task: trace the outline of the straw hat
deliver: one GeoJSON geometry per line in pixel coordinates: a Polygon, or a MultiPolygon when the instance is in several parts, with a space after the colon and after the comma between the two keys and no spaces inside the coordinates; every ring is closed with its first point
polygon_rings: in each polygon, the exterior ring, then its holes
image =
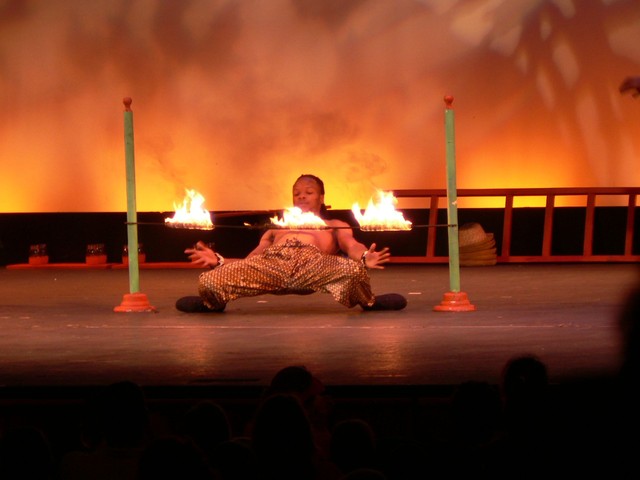
{"type": "Polygon", "coordinates": [[[496,265],[497,259],[494,237],[492,233],[486,233],[479,223],[469,223],[462,225],[459,229],[459,258],[461,266],[473,266],[496,265]]]}
{"type": "Polygon", "coordinates": [[[461,260],[466,259],[485,259],[496,258],[496,248],[493,248],[475,252],[464,253],[460,253],[459,257],[461,260]]]}
{"type": "Polygon", "coordinates": [[[459,227],[458,236],[459,234],[459,247],[467,247],[473,245],[481,244],[490,240],[493,238],[493,234],[487,234],[479,223],[466,223],[459,227]]]}
{"type": "Polygon", "coordinates": [[[491,258],[493,259],[475,260],[468,260],[460,261],[460,266],[470,267],[475,266],[492,266],[497,264],[497,258],[491,258]]]}
{"type": "Polygon", "coordinates": [[[492,234],[488,234],[487,238],[481,242],[466,246],[459,246],[460,253],[471,253],[485,251],[491,249],[495,249],[495,240],[492,234]]]}

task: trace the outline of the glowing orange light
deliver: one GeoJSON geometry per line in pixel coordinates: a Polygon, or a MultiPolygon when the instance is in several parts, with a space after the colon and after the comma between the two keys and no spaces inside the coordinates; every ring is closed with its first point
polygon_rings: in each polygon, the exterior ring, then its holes
{"type": "Polygon", "coordinates": [[[282,219],[275,216],[270,219],[273,224],[281,227],[285,227],[289,228],[294,227],[308,229],[326,228],[327,227],[326,223],[322,219],[311,212],[303,212],[299,207],[292,207],[284,210],[283,212],[282,219]]]}
{"type": "Polygon", "coordinates": [[[165,218],[165,224],[170,227],[177,228],[181,228],[207,230],[212,230],[214,226],[211,219],[211,214],[203,206],[205,199],[201,194],[194,190],[186,189],[186,195],[181,206],[174,205],[175,213],[173,218],[165,218]]]}
{"type": "Polygon", "coordinates": [[[404,218],[402,212],[396,210],[397,199],[393,196],[392,192],[377,191],[378,200],[375,204],[371,198],[363,215],[357,202],[353,204],[352,211],[358,224],[359,223],[361,230],[372,231],[376,231],[411,230],[412,223],[404,218]]]}

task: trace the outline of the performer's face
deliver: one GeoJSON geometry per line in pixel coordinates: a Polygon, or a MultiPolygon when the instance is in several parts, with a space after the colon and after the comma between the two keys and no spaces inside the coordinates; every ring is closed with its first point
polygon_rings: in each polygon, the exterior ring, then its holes
{"type": "Polygon", "coordinates": [[[320,193],[320,187],[315,180],[308,178],[301,178],[293,185],[293,204],[304,212],[312,212],[317,215],[319,215],[321,206],[324,202],[324,195],[320,193]]]}

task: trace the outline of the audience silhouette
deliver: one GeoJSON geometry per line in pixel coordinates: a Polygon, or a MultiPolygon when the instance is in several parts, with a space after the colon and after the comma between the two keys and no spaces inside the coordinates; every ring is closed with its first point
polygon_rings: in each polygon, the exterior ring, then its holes
{"type": "Polygon", "coordinates": [[[315,444],[319,455],[329,457],[330,431],[330,419],[332,407],[330,396],[326,395],[324,384],[304,366],[298,365],[289,365],[276,372],[264,394],[265,398],[278,393],[294,395],[300,402],[304,409],[311,426],[315,444]]]}
{"type": "Polygon", "coordinates": [[[46,435],[39,429],[33,426],[22,426],[10,428],[5,432],[0,440],[0,479],[13,480],[23,479],[36,480],[53,480],[55,476],[55,465],[50,443],[46,435]]]}
{"type": "Polygon", "coordinates": [[[339,421],[333,428],[331,432],[330,451],[330,458],[340,471],[345,475],[360,469],[379,470],[379,466],[377,463],[377,449],[375,433],[369,423],[359,418],[352,418],[339,421]]]}
{"type": "Polygon", "coordinates": [[[231,440],[220,443],[215,447],[211,461],[211,464],[214,474],[218,480],[249,480],[262,478],[261,471],[255,453],[247,439],[243,438],[232,438],[231,440]]]}
{"type": "Polygon", "coordinates": [[[487,461],[488,451],[501,433],[502,405],[499,391],[495,386],[483,381],[466,381],[459,384],[452,395],[450,410],[450,420],[448,430],[448,439],[444,444],[437,466],[442,474],[451,474],[455,477],[478,476],[487,476],[488,468],[487,461]]]}
{"type": "Polygon", "coordinates": [[[276,393],[269,396],[263,401],[257,410],[250,434],[251,443],[262,471],[268,480],[299,480],[314,479],[316,475],[317,452],[310,423],[305,411],[298,398],[293,395],[276,393]]]}
{"type": "Polygon", "coordinates": [[[186,438],[192,441],[209,463],[212,463],[214,458],[217,447],[222,443],[230,441],[232,437],[232,431],[229,419],[226,412],[220,404],[208,399],[198,401],[198,402],[187,411],[181,420],[179,429],[179,433],[186,438]]]}
{"type": "Polygon", "coordinates": [[[410,435],[385,443],[369,421],[356,414],[338,419],[331,415],[334,404],[321,381],[303,366],[291,365],[277,371],[241,427],[234,429],[224,407],[212,399],[200,399],[183,410],[176,422],[166,422],[176,430],[155,434],[143,387],[131,381],[120,381],[101,388],[87,401],[83,424],[77,428],[77,445],[67,448],[53,447],[47,432],[34,425],[0,424],[0,479],[28,478],[47,480],[141,480],[169,478],[192,480],[405,480],[446,477],[482,477],[498,479],[601,475],[611,478],[636,478],[639,473],[635,458],[640,445],[637,434],[640,421],[640,293],[640,285],[631,288],[617,319],[622,340],[619,375],[579,378],[556,385],[550,384],[547,364],[539,356],[528,354],[514,356],[505,360],[499,385],[470,379],[457,385],[442,412],[447,420],[440,424],[442,440],[410,435]]]}
{"type": "Polygon", "coordinates": [[[108,480],[117,479],[121,480],[136,479],[138,474],[139,457],[150,439],[150,422],[146,399],[140,386],[129,380],[114,383],[99,391],[97,397],[89,400],[87,424],[89,434],[82,436],[85,448],[69,452],[62,458],[59,468],[59,475],[62,480],[104,479],[108,480]]]}
{"type": "Polygon", "coordinates": [[[503,369],[501,386],[504,424],[501,436],[491,445],[491,455],[488,455],[488,471],[495,478],[511,478],[515,474],[520,478],[542,478],[553,475],[559,459],[556,455],[556,441],[553,418],[549,403],[549,383],[546,363],[534,355],[527,354],[514,357],[508,360],[503,369]]]}
{"type": "Polygon", "coordinates": [[[140,458],[137,480],[153,480],[164,479],[187,480],[215,480],[211,467],[204,457],[200,449],[189,440],[179,436],[166,435],[151,441],[143,451],[140,458]]]}
{"type": "Polygon", "coordinates": [[[339,480],[388,480],[386,476],[383,473],[376,469],[360,468],[361,469],[356,469],[341,477],[339,480]]]}

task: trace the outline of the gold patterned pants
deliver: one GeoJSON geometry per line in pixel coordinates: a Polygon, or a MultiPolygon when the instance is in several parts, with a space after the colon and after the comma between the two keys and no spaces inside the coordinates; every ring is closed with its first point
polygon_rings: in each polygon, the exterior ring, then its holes
{"type": "Polygon", "coordinates": [[[269,294],[307,294],[317,292],[330,293],[336,301],[350,308],[356,305],[371,305],[374,301],[367,270],[362,263],[351,259],[336,255],[324,254],[315,246],[294,240],[288,240],[284,243],[270,246],[261,254],[226,264],[201,274],[199,280],[199,293],[209,308],[218,309],[223,308],[228,302],[237,298],[269,294]]]}

